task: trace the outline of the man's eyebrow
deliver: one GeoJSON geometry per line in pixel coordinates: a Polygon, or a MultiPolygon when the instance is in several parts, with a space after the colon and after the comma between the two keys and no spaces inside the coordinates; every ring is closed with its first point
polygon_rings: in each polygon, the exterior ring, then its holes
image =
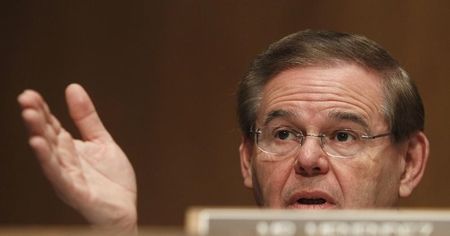
{"type": "Polygon", "coordinates": [[[269,112],[264,121],[264,125],[266,125],[272,121],[273,120],[277,118],[281,118],[285,117],[290,118],[297,116],[292,112],[287,110],[278,109],[280,110],[276,110],[269,112]]]}
{"type": "Polygon", "coordinates": [[[336,120],[340,120],[338,121],[345,120],[350,121],[358,124],[362,126],[366,129],[370,128],[369,127],[369,126],[365,119],[361,116],[357,114],[349,112],[331,111],[328,116],[333,119],[336,120]]]}

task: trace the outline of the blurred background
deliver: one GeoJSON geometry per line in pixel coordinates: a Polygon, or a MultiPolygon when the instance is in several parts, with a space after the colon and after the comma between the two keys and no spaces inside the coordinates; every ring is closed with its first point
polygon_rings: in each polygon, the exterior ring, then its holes
{"type": "Polygon", "coordinates": [[[26,88],[33,88],[43,93],[53,111],[69,131],[78,136],[68,116],[64,99],[64,88],[71,82],[81,83],[91,95],[106,126],[130,158],[137,175],[139,193],[138,206],[140,223],[144,225],[182,225],[185,211],[190,206],[255,206],[251,192],[243,187],[239,165],[238,146],[240,139],[235,113],[235,89],[239,80],[245,73],[252,59],[272,42],[290,33],[305,29],[326,29],[363,34],[381,44],[397,58],[417,83],[426,107],[426,131],[431,142],[431,156],[424,180],[411,198],[401,202],[402,207],[448,208],[450,204],[449,171],[450,160],[448,151],[450,110],[450,71],[448,55],[450,51],[450,1],[285,1],[238,1],[226,0],[204,1],[170,0],[162,1],[38,1],[15,0],[0,2],[0,110],[2,118],[0,140],[0,225],[59,224],[82,224],[85,220],[58,199],[44,177],[28,145],[26,132],[21,121],[16,96],[26,88]]]}

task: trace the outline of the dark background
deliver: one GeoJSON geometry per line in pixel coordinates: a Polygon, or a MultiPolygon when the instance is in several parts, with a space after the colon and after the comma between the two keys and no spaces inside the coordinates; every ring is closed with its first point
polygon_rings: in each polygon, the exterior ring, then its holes
{"type": "Polygon", "coordinates": [[[17,0],[0,2],[0,113],[2,117],[0,139],[0,225],[43,224],[77,224],[85,222],[82,218],[58,199],[42,174],[27,143],[26,132],[21,121],[16,96],[26,88],[33,88],[43,93],[52,109],[69,131],[77,133],[67,115],[63,93],[65,86],[72,82],[81,83],[91,95],[106,126],[128,155],[135,168],[139,192],[139,215],[141,224],[166,225],[182,224],[185,210],[191,205],[214,206],[254,206],[251,192],[243,187],[239,167],[238,146],[240,137],[235,118],[235,88],[254,56],[274,41],[289,33],[308,28],[336,30],[363,34],[383,45],[399,60],[417,83],[423,97],[426,108],[426,131],[432,144],[430,160],[424,180],[411,198],[403,201],[401,205],[407,207],[448,208],[450,204],[449,171],[449,150],[450,90],[448,58],[450,37],[450,1],[225,1],[31,1],[17,0]]]}

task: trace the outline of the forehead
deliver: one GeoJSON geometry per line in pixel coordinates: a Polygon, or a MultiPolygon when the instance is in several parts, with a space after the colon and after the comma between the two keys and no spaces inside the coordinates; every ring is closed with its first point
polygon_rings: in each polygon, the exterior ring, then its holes
{"type": "Polygon", "coordinates": [[[343,64],[330,67],[317,67],[295,68],[284,71],[278,74],[267,83],[263,89],[260,107],[258,114],[258,120],[265,122],[270,119],[279,115],[287,114],[291,117],[301,117],[305,119],[311,119],[319,117],[323,119],[328,118],[347,118],[354,121],[362,123],[366,122],[368,126],[380,119],[384,121],[382,114],[382,108],[384,103],[381,79],[378,75],[353,64],[343,64]]]}

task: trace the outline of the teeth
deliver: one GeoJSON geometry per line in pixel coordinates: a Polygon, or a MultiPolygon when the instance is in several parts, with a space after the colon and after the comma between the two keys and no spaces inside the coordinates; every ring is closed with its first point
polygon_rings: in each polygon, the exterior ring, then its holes
{"type": "Polygon", "coordinates": [[[301,204],[306,204],[310,205],[317,204],[322,204],[326,203],[326,200],[322,198],[302,198],[297,201],[297,202],[301,204]]]}

